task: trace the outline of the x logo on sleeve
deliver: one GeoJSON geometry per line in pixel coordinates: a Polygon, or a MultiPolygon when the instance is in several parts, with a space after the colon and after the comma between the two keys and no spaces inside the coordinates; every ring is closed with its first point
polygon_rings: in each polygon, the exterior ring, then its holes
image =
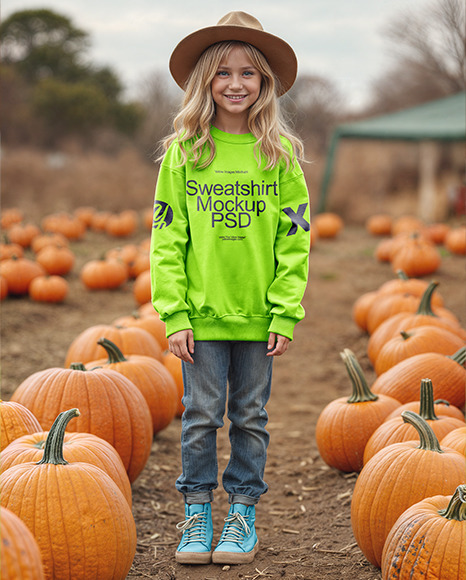
{"type": "Polygon", "coordinates": [[[310,223],[303,218],[304,214],[309,203],[305,203],[299,205],[297,212],[296,212],[290,207],[283,208],[283,212],[292,220],[292,225],[290,229],[287,234],[287,236],[294,235],[297,231],[299,226],[303,228],[306,232],[310,230],[310,223]]]}

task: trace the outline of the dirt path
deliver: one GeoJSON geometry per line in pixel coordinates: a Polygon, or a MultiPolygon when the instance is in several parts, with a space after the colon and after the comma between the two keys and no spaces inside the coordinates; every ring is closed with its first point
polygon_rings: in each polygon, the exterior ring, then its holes
{"type": "MultiPolygon", "coordinates": [[[[286,355],[275,360],[272,398],[268,407],[271,438],[266,476],[270,488],[257,507],[257,524],[261,550],[252,564],[224,568],[220,566],[182,566],[175,563],[173,556],[178,540],[175,524],[183,517],[182,501],[174,486],[180,463],[180,421],[176,420],[155,438],[150,459],[145,469],[133,486],[134,513],[138,531],[137,553],[128,579],[147,578],[198,580],[284,578],[308,580],[326,580],[348,578],[355,580],[380,580],[381,572],[367,562],[355,543],[351,530],[350,503],[356,475],[342,473],[327,467],[319,457],[314,438],[316,420],[323,407],[334,398],[349,394],[350,382],[339,354],[345,347],[354,350],[371,383],[375,376],[365,354],[367,339],[351,321],[351,309],[355,299],[364,292],[375,289],[393,276],[389,265],[377,263],[372,256],[377,241],[359,227],[346,227],[337,240],[317,240],[311,253],[309,286],[304,300],[307,316],[297,327],[295,339],[286,355]]],[[[58,306],[35,304],[26,299],[10,299],[2,303],[2,397],[6,400],[23,379],[35,371],[54,366],[62,366],[68,345],[77,334],[92,324],[107,323],[135,309],[130,284],[120,291],[89,294],[82,289],[77,273],[83,261],[101,254],[103,250],[119,244],[99,234],[89,234],[84,242],[73,244],[79,258],[74,273],[70,276],[71,292],[66,304],[58,306]]],[[[464,259],[444,254],[441,268],[435,275],[446,304],[465,324],[465,277],[464,259]]],[[[219,487],[213,506],[217,538],[228,508],[224,492],[219,487]]],[[[219,434],[220,473],[226,464],[228,453],[227,426],[219,434]]]]}

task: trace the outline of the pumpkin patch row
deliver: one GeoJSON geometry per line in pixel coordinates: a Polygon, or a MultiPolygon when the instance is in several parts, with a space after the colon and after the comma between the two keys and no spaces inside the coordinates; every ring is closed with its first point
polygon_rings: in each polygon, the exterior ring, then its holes
{"type": "Polygon", "coordinates": [[[455,314],[446,308],[435,281],[429,283],[409,276],[403,271],[398,271],[398,277],[361,296],[353,305],[352,316],[358,327],[368,335],[368,357],[377,377],[370,387],[356,356],[349,348],[340,353],[352,383],[352,395],[331,401],[322,411],[316,424],[316,440],[321,457],[330,466],[341,471],[358,473],[351,501],[351,520],[354,537],[367,560],[382,570],[383,580],[411,577],[414,566],[419,577],[463,578],[466,573],[465,547],[466,543],[466,427],[464,413],[466,374],[466,333],[455,314]],[[425,513],[430,523],[424,524],[422,542],[412,543],[419,537],[417,523],[425,513]]]}

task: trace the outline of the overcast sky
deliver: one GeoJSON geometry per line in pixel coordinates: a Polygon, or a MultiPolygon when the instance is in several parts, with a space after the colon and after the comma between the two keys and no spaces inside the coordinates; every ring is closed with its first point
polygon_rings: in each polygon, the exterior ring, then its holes
{"type": "Polygon", "coordinates": [[[393,63],[383,31],[388,22],[410,10],[416,14],[432,4],[432,0],[250,0],[239,3],[226,0],[193,1],[181,0],[2,0],[2,19],[17,11],[27,9],[48,8],[69,17],[74,25],[89,33],[91,42],[89,57],[98,66],[109,66],[117,73],[130,95],[134,95],[143,80],[155,71],[168,72],[168,60],[173,49],[182,38],[194,30],[215,24],[223,15],[232,10],[242,10],[257,16],[266,31],[280,36],[292,45],[298,57],[300,73],[316,74],[331,79],[347,98],[348,106],[355,109],[364,104],[368,97],[371,83],[393,63]]]}

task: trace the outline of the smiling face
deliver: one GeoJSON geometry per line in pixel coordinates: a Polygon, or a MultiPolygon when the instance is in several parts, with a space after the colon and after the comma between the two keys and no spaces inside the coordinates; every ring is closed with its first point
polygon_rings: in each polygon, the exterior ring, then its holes
{"type": "Polygon", "coordinates": [[[236,45],[221,62],[211,83],[211,93],[216,106],[215,126],[223,131],[227,129],[231,132],[248,132],[248,110],[258,99],[261,88],[262,76],[258,69],[254,66],[244,49],[236,45]]]}

